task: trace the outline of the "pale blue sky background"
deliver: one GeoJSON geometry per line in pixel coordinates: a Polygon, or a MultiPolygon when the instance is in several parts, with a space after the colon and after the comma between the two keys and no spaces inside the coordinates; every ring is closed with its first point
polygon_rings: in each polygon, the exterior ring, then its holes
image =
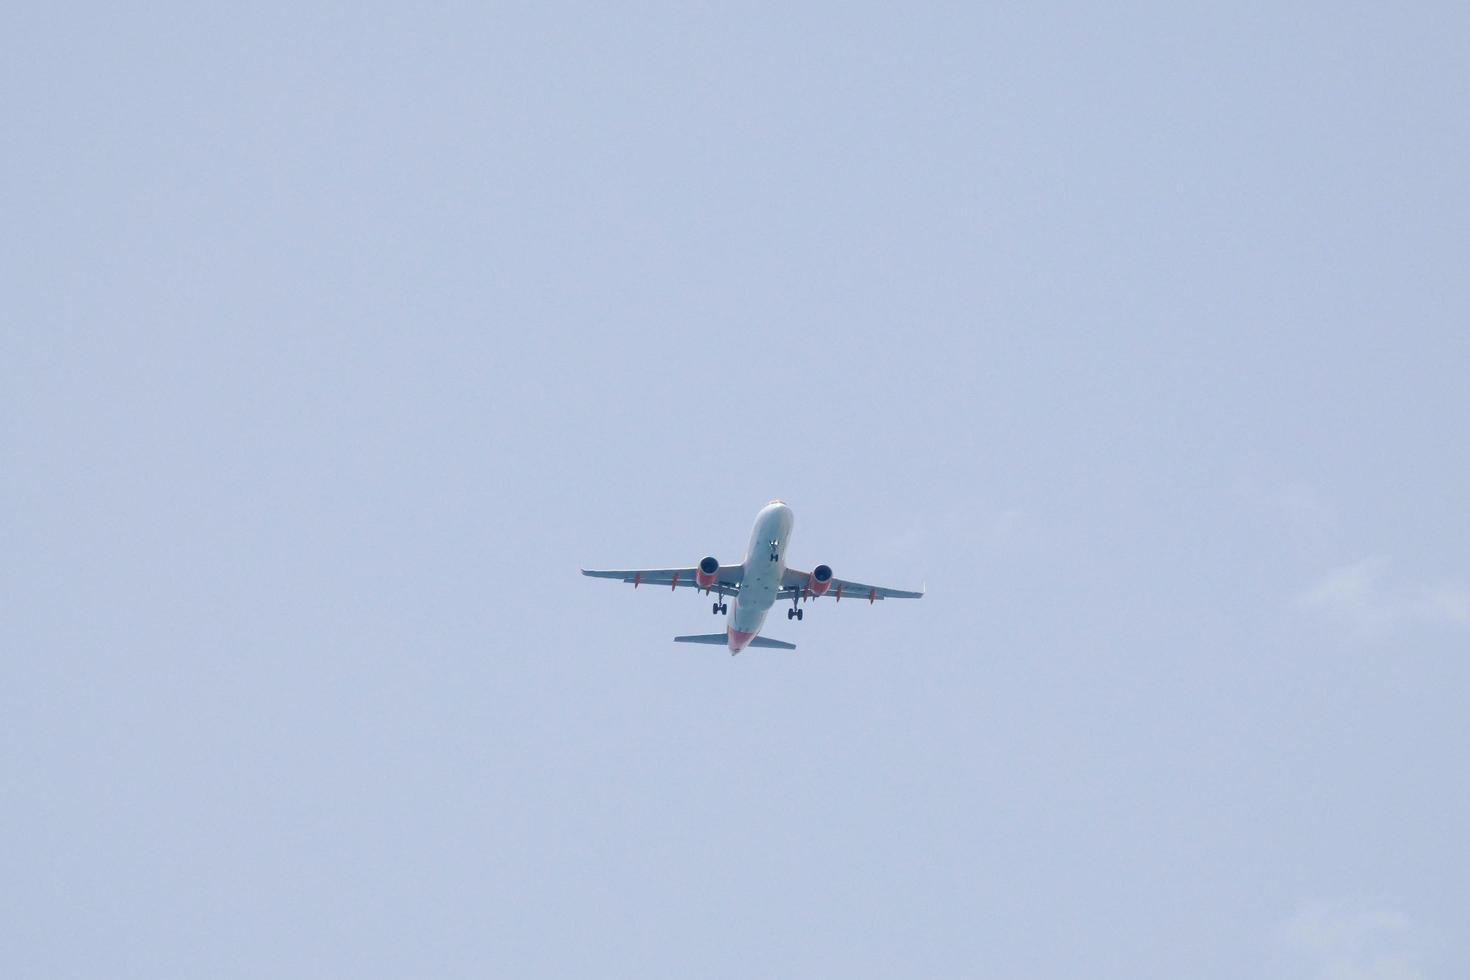
{"type": "Polygon", "coordinates": [[[1421,980],[1470,976],[1466,691],[1470,691],[1470,333],[1470,14],[1462,4],[1157,4],[1120,7],[569,5],[8,6],[0,16],[0,286],[0,788],[0,975],[11,977],[905,976],[1421,980]],[[770,634],[800,641],[796,655],[673,646],[672,635],[720,628],[704,599],[581,579],[577,567],[738,560],[756,509],[777,494],[796,509],[793,562],[931,592],[921,603],[824,606],[770,634]]]}

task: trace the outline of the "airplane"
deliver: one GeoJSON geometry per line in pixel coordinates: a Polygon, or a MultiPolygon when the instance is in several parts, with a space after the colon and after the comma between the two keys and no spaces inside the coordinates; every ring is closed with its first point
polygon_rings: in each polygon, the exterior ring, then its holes
{"type": "Polygon", "coordinates": [[[723,565],[713,556],[705,558],[692,568],[613,570],[581,570],[587,576],[620,580],[626,583],[692,588],[715,595],[712,614],[730,614],[729,625],[724,633],[676,636],[674,642],[727,645],[732,656],[749,647],[795,650],[795,644],[759,635],[768,613],[775,603],[791,600],[792,608],[786,611],[788,620],[803,620],[802,601],[828,596],[839,602],[844,596],[872,603],[885,598],[921,598],[925,592],[897,590],[835,578],[831,568],[823,563],[808,573],[787,567],[784,557],[793,527],[792,509],[783,501],[775,498],[758,512],[746,556],[740,564],[723,565]]]}

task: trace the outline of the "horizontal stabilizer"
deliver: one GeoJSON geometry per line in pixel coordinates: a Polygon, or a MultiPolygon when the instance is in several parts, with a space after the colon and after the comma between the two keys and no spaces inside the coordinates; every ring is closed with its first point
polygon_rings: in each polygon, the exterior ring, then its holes
{"type": "MultiPolygon", "coordinates": [[[[693,643],[717,645],[727,645],[729,636],[725,633],[679,636],[674,637],[675,642],[693,643]]],[[[791,650],[797,649],[794,644],[761,636],[756,636],[749,642],[748,647],[784,649],[791,650]]]]}

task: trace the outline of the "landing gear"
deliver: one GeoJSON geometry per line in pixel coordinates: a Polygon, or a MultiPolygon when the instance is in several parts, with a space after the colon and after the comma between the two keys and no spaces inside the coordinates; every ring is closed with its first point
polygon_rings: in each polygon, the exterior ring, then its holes
{"type": "Polygon", "coordinates": [[[795,619],[799,621],[802,620],[804,612],[799,606],[801,595],[799,591],[794,593],[792,598],[793,604],[792,609],[788,610],[788,620],[795,619]]]}
{"type": "Polygon", "coordinates": [[[712,607],[712,614],[718,615],[727,613],[728,609],[726,604],[716,601],[712,607]]]}
{"type": "Polygon", "coordinates": [[[799,621],[803,618],[804,610],[792,608],[794,609],[788,610],[788,620],[795,619],[799,621]]]}

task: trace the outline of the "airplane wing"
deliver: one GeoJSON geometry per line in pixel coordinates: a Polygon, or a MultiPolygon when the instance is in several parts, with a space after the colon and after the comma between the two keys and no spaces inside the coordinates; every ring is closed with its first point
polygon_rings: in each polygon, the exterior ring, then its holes
{"type": "MultiPolygon", "coordinates": [[[[618,570],[594,570],[582,569],[582,574],[592,577],[614,579],[637,586],[642,585],[676,588],[699,588],[695,579],[696,567],[679,568],[618,570]]],[[[732,596],[737,594],[743,575],[743,565],[723,565],[719,568],[716,585],[709,591],[722,596],[732,596]]]]}
{"type": "MultiPolygon", "coordinates": [[[[871,585],[833,577],[825,597],[840,601],[844,598],[874,601],[891,598],[919,598],[925,595],[923,591],[915,592],[871,585]]],[[[810,578],[810,572],[787,568],[784,573],[781,588],[776,597],[777,601],[789,600],[802,593],[810,578]]]]}

